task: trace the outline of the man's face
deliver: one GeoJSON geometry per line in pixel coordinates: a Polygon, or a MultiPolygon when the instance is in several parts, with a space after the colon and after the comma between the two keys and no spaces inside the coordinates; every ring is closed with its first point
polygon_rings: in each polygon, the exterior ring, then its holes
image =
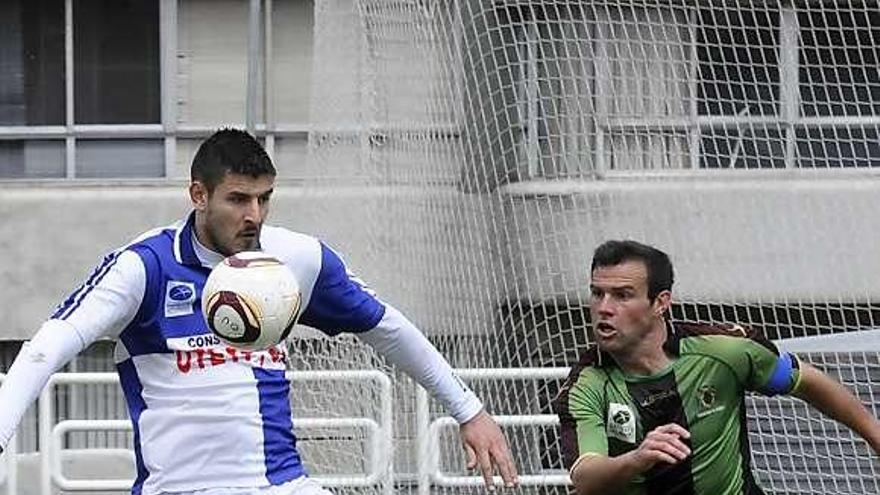
{"type": "Polygon", "coordinates": [[[647,268],[642,261],[625,261],[617,265],[596,268],[592,273],[590,305],[592,324],[599,348],[613,354],[624,354],[636,348],[657,323],[662,321],[662,316],[669,302],[669,291],[663,291],[652,302],[648,297],[647,268]]]}
{"type": "Polygon", "coordinates": [[[194,206],[201,217],[196,226],[200,242],[209,248],[225,256],[229,256],[242,251],[253,250],[259,247],[259,238],[262,225],[268,214],[269,202],[274,186],[274,176],[264,175],[255,178],[247,175],[228,173],[210,194],[201,182],[195,182],[190,185],[190,192],[194,206]]]}

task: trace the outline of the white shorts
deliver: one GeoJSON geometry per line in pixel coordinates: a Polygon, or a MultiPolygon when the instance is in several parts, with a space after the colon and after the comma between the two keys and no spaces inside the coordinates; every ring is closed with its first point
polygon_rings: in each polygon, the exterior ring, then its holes
{"type": "Polygon", "coordinates": [[[305,476],[278,485],[259,488],[216,488],[186,492],[176,492],[170,493],[167,495],[333,495],[331,492],[323,488],[315,481],[305,476]]]}

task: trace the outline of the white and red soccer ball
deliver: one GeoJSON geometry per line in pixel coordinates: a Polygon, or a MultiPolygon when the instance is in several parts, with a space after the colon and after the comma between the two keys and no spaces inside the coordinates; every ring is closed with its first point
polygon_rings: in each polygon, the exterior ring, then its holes
{"type": "Polygon", "coordinates": [[[263,252],[247,251],[230,256],[214,267],[209,275],[202,292],[202,312],[208,327],[222,341],[232,346],[247,350],[260,350],[269,348],[284,341],[298,320],[302,299],[299,284],[289,268],[279,260],[263,252]]]}

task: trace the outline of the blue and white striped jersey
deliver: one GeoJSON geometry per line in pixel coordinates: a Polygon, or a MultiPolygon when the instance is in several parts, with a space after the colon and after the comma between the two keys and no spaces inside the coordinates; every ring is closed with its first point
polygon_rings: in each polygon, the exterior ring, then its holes
{"type": "MultiPolygon", "coordinates": [[[[201,314],[200,294],[210,269],[223,257],[202,247],[194,235],[193,213],[185,221],[146,233],[130,244],[107,255],[88,279],[58,307],[31,343],[30,356],[38,349],[45,355],[39,359],[17,359],[10,372],[10,381],[0,391],[0,401],[6,410],[0,410],[0,445],[5,445],[29,403],[26,398],[35,397],[46,380],[22,377],[15,381],[15,372],[47,376],[94,340],[107,336],[117,338],[115,360],[133,424],[137,475],[131,493],[147,495],[205,489],[277,485],[305,475],[292,428],[289,398],[290,385],[285,376],[287,357],[283,344],[265,351],[248,352],[226,346],[208,331],[201,314]],[[68,347],[54,343],[67,334],[68,347]],[[15,407],[6,408],[8,398],[15,407]]],[[[460,422],[467,421],[483,408],[479,400],[453,373],[448,363],[405,317],[365,288],[347,269],[337,254],[314,237],[263,225],[260,240],[262,250],[286,263],[297,277],[302,291],[303,307],[300,322],[331,335],[353,331],[433,393],[460,422]]]]}

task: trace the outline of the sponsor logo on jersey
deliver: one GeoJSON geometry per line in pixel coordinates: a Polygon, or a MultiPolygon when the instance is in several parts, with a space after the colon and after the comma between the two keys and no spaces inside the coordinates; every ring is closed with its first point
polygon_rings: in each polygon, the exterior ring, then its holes
{"type": "Polygon", "coordinates": [[[608,436],[633,444],[636,442],[636,418],[631,408],[627,405],[613,402],[609,404],[608,419],[606,427],[608,436]]]}
{"type": "Polygon", "coordinates": [[[176,363],[178,371],[184,374],[235,363],[253,367],[277,369],[286,369],[286,364],[288,360],[287,351],[281,346],[272,347],[264,351],[251,351],[238,349],[230,346],[205,349],[201,348],[189,351],[176,350],[176,363]]]}
{"type": "Polygon", "coordinates": [[[194,310],[195,296],[195,286],[193,282],[179,281],[172,281],[167,281],[164,309],[166,318],[168,318],[193,314],[194,310]]]}
{"type": "Polygon", "coordinates": [[[672,389],[666,389],[648,395],[643,398],[640,402],[640,406],[644,407],[648,407],[659,401],[663,400],[676,395],[676,391],[672,389]]]}
{"type": "Polygon", "coordinates": [[[284,344],[280,344],[263,351],[248,351],[223,344],[215,335],[209,333],[184,337],[178,337],[166,339],[166,346],[175,352],[176,369],[181,373],[186,374],[209,369],[213,367],[234,364],[271,369],[286,369],[288,360],[288,353],[284,344]]]}

